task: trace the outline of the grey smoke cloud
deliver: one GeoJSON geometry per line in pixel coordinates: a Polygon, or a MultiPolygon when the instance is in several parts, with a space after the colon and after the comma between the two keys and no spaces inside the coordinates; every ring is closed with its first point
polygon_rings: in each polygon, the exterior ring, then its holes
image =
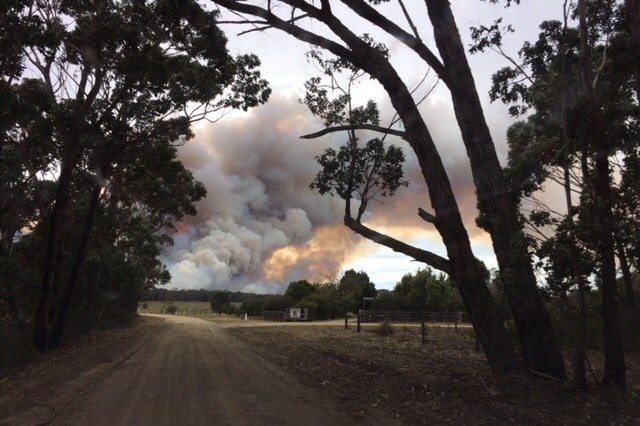
{"type": "MultiPolygon", "coordinates": [[[[320,281],[336,275],[348,264],[361,257],[369,255],[379,247],[365,241],[342,225],[344,203],[336,197],[322,196],[308,188],[319,168],[314,158],[330,146],[337,147],[345,141],[338,133],[321,140],[301,140],[298,136],[319,130],[322,126],[294,97],[275,96],[267,105],[255,109],[245,115],[196,128],[196,137],[178,150],[180,159],[207,188],[207,197],[198,203],[196,216],[186,218],[178,224],[173,246],[164,251],[162,258],[172,275],[170,287],[228,289],[234,291],[283,292],[290,281],[301,279],[320,281]]],[[[406,143],[397,139],[387,141],[403,147],[407,158],[405,173],[411,185],[384,203],[374,203],[367,217],[368,224],[399,238],[409,241],[429,239],[437,246],[439,238],[432,226],[422,221],[417,215],[417,207],[430,208],[425,185],[413,154],[406,143]]],[[[457,127],[442,125],[453,115],[444,104],[432,103],[424,106],[425,115],[432,124],[433,134],[439,145],[466,220],[470,225],[470,233],[474,234],[475,199],[466,157],[460,143],[457,127]]]]}
{"type": "MultiPolygon", "coordinates": [[[[196,137],[179,150],[179,158],[207,188],[207,198],[197,203],[198,214],[178,223],[173,246],[164,251],[162,258],[172,275],[171,287],[180,288],[208,288],[263,292],[282,291],[291,279],[315,279],[311,275],[337,268],[344,257],[307,243],[317,234],[317,228],[331,229],[340,227],[343,205],[340,199],[320,196],[307,188],[318,169],[314,159],[330,144],[336,145],[340,142],[300,141],[299,136],[320,126],[295,99],[277,97],[267,106],[255,109],[249,115],[196,129],[196,137]],[[298,247],[300,252],[296,265],[289,265],[289,272],[273,273],[279,268],[272,260],[269,271],[264,267],[278,250],[298,247]]],[[[347,234],[349,244],[339,243],[339,251],[357,244],[355,236],[347,234]]],[[[333,244],[325,238],[325,245],[333,244]]]]}

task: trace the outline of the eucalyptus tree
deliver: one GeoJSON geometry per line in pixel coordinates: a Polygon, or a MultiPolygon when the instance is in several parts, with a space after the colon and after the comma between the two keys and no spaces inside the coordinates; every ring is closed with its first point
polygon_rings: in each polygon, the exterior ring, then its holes
{"type": "MultiPolygon", "coordinates": [[[[510,150],[508,171],[514,191],[522,196],[530,196],[547,181],[559,182],[565,190],[566,214],[559,215],[540,203],[528,218],[533,225],[552,227],[555,233],[540,244],[537,253],[545,262],[550,285],[563,294],[577,285],[582,325],[577,334],[583,345],[586,320],[582,292],[587,280],[595,273],[601,283],[605,369],[604,384],[625,388],[624,359],[619,321],[615,252],[624,268],[629,274],[626,255],[633,243],[621,236],[634,228],[633,214],[637,201],[632,194],[632,167],[627,174],[627,167],[637,160],[638,106],[634,96],[635,82],[631,49],[624,10],[612,0],[604,2],[567,2],[564,22],[550,21],[540,24],[541,33],[534,43],[527,42],[519,52],[520,62],[512,61],[516,66],[502,69],[495,74],[491,96],[510,104],[512,113],[517,116],[533,111],[526,121],[513,124],[508,133],[510,150]],[[578,21],[578,26],[572,29],[567,23],[569,14],[578,21]],[[619,186],[613,178],[614,170],[623,177],[619,186]]],[[[479,47],[496,46],[498,26],[477,30],[475,34],[479,47]]],[[[584,385],[584,348],[577,350],[576,381],[584,385]]],[[[628,299],[633,300],[632,287],[628,299]]]]}
{"type": "Polygon", "coordinates": [[[54,169],[55,195],[47,220],[47,241],[42,277],[41,294],[35,318],[33,342],[39,351],[58,345],[74,288],[87,251],[89,236],[99,210],[101,193],[117,170],[137,155],[153,154],[153,144],[182,143],[192,137],[189,123],[207,118],[225,108],[248,108],[266,101],[270,91],[257,70],[258,60],[253,54],[232,58],[226,48],[226,39],[216,24],[216,13],[205,9],[195,1],[157,0],[92,1],[74,0],[52,1],[33,0],[3,4],[3,19],[8,20],[20,36],[12,47],[6,35],[2,40],[3,84],[25,84],[28,78],[36,79],[49,106],[38,118],[48,125],[46,148],[50,156],[47,166],[54,169]],[[68,274],[62,274],[62,260],[70,250],[62,247],[68,230],[66,218],[78,197],[75,191],[85,191],[89,200],[72,255],[73,261],[68,274]]]}
{"type": "Polygon", "coordinates": [[[345,271],[338,284],[338,291],[344,293],[351,293],[356,300],[358,305],[360,305],[363,297],[368,297],[373,298],[376,296],[377,292],[375,285],[365,271],[356,271],[351,269],[346,271],[345,271]]]}
{"type": "Polygon", "coordinates": [[[443,273],[436,274],[431,268],[426,268],[404,275],[400,281],[395,286],[393,292],[395,295],[404,296],[411,302],[413,309],[417,309],[425,311],[454,311],[460,309],[460,298],[454,282],[448,276],[443,273]]]}
{"type": "Polygon", "coordinates": [[[295,303],[299,301],[305,297],[311,295],[317,290],[317,286],[308,282],[307,280],[297,280],[289,283],[284,295],[289,298],[295,303]]]}
{"type": "MultiPolygon", "coordinates": [[[[173,242],[169,236],[173,223],[186,215],[196,214],[195,203],[205,196],[206,190],[178,160],[176,147],[168,139],[151,141],[144,146],[133,147],[128,152],[128,161],[115,164],[111,178],[106,182],[98,200],[91,239],[87,244],[86,259],[81,272],[75,259],[60,266],[68,274],[74,274],[78,289],[72,293],[66,287],[58,308],[74,312],[71,325],[77,329],[79,322],[86,322],[85,328],[97,323],[121,323],[131,320],[136,312],[138,302],[146,290],[156,285],[166,284],[171,277],[158,258],[163,247],[173,242]]],[[[81,224],[94,200],[87,193],[78,191],[72,216],[81,224]]],[[[66,316],[58,315],[52,331],[52,341],[60,340],[65,327],[66,316]]],[[[86,230],[80,225],[71,238],[80,239],[86,230]]]]}
{"type": "Polygon", "coordinates": [[[484,284],[446,172],[430,132],[418,108],[412,93],[384,52],[368,39],[354,33],[341,17],[341,11],[352,20],[355,13],[365,23],[408,47],[426,65],[433,69],[450,91],[456,116],[470,163],[478,198],[479,222],[490,233],[514,317],[523,359],[528,368],[557,377],[565,377],[564,363],[537,285],[515,202],[509,191],[500,166],[467,60],[462,42],[448,0],[428,0],[424,2],[426,16],[411,16],[402,1],[397,2],[400,12],[406,19],[404,27],[384,16],[376,7],[386,1],[376,0],[328,1],[279,0],[266,3],[228,0],[213,0],[219,5],[241,15],[244,22],[259,30],[274,28],[285,32],[300,40],[326,50],[377,80],[384,88],[403,125],[403,137],[414,151],[429,189],[429,197],[434,213],[421,210],[419,215],[438,230],[446,247],[451,273],[458,285],[491,366],[497,374],[513,370],[517,365],[512,346],[496,313],[494,304],[484,284]],[[424,42],[416,21],[425,27],[430,22],[438,51],[436,55],[424,42]]]}

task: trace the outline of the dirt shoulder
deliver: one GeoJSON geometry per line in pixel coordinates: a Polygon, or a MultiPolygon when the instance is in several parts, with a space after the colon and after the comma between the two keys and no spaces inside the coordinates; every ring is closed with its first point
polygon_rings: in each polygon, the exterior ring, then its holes
{"type": "MultiPolygon", "coordinates": [[[[627,358],[629,391],[625,401],[614,395],[602,395],[593,383],[589,392],[576,392],[570,385],[539,378],[526,374],[501,380],[493,378],[482,354],[475,351],[474,342],[464,332],[456,333],[451,329],[428,329],[427,343],[422,346],[419,330],[414,327],[396,327],[393,336],[378,336],[370,327],[368,332],[356,333],[353,326],[346,330],[342,327],[318,327],[234,328],[233,334],[257,349],[266,357],[307,381],[312,382],[362,414],[372,408],[382,409],[409,425],[442,425],[446,424],[483,425],[509,424],[544,425],[554,424],[571,425],[640,425],[640,356],[630,353],[627,358]]],[[[598,354],[590,354],[594,367],[601,364],[598,354]]]]}
{"type": "Polygon", "coordinates": [[[19,424],[28,425],[43,424],[52,419],[56,411],[67,405],[75,392],[80,392],[89,387],[137,350],[163,323],[162,318],[140,317],[132,327],[95,332],[76,338],[62,345],[58,350],[39,356],[36,360],[19,367],[0,371],[0,424],[19,424]]]}

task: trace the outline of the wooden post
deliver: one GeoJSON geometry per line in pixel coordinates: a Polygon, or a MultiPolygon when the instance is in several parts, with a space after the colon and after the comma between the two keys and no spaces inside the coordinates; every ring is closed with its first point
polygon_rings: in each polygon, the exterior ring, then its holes
{"type": "Polygon", "coordinates": [[[361,329],[361,318],[360,314],[358,314],[357,319],[357,332],[360,333],[361,329]]]}
{"type": "Polygon", "coordinates": [[[349,316],[345,315],[345,323],[344,328],[347,329],[348,327],[348,317],[349,316]]]}
{"type": "Polygon", "coordinates": [[[423,319],[421,323],[421,339],[423,346],[426,342],[426,331],[425,320],[423,319]]]}

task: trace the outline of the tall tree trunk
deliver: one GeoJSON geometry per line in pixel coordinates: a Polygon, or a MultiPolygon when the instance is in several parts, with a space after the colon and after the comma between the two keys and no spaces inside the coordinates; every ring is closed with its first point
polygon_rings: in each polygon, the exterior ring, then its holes
{"type": "Polygon", "coordinates": [[[74,168],[80,156],[81,146],[78,140],[71,149],[66,159],[62,161],[61,172],[57,182],[55,203],[51,213],[43,270],[39,301],[36,310],[32,340],[33,344],[40,353],[48,350],[51,333],[51,322],[55,316],[57,300],[57,284],[60,280],[60,266],[62,262],[62,255],[61,251],[63,227],[69,200],[69,196],[74,168]]]}
{"type": "Polygon", "coordinates": [[[578,282],[578,317],[576,329],[576,341],[574,351],[574,381],[577,387],[581,389],[586,389],[586,371],[585,367],[586,359],[586,339],[587,317],[585,298],[585,282],[580,278],[578,282]]]}
{"type": "Polygon", "coordinates": [[[624,392],[626,383],[625,376],[625,361],[619,319],[619,313],[612,220],[613,218],[610,181],[609,150],[604,118],[599,99],[593,86],[594,81],[590,48],[587,36],[587,21],[585,0],[579,0],[580,40],[584,90],[589,109],[595,155],[595,168],[594,185],[595,211],[597,235],[594,236],[597,242],[597,249],[601,264],[602,296],[603,340],[605,363],[603,384],[608,387],[614,387],[624,392]]]}
{"type": "MultiPolygon", "coordinates": [[[[567,219],[570,225],[572,243],[577,240],[574,230],[572,191],[570,173],[572,168],[571,153],[571,140],[569,136],[569,124],[566,61],[566,42],[568,23],[568,18],[570,11],[566,2],[563,12],[563,28],[559,51],[560,55],[560,98],[563,151],[563,187],[565,195],[565,201],[567,212],[567,219]]],[[[576,338],[574,350],[573,369],[573,378],[576,386],[580,389],[586,389],[586,348],[587,316],[585,298],[585,280],[578,271],[578,263],[575,252],[571,250],[569,255],[571,263],[571,276],[572,284],[577,284],[578,310],[578,317],[576,323],[576,338]]],[[[562,292],[563,296],[566,297],[566,293],[562,292]]]]}
{"type": "Polygon", "coordinates": [[[492,371],[496,374],[504,374],[513,371],[518,366],[512,344],[498,316],[496,306],[486,285],[483,281],[481,269],[471,249],[470,241],[462,220],[448,177],[428,129],[422,120],[410,93],[390,66],[375,61],[364,69],[379,80],[390,95],[393,106],[403,121],[406,131],[406,138],[416,153],[429,193],[430,200],[435,212],[434,223],[444,242],[451,265],[451,274],[456,282],[492,371]]]}
{"type": "Polygon", "coordinates": [[[525,364],[530,369],[563,379],[566,375],[562,354],[553,332],[551,322],[538,289],[523,231],[518,219],[517,205],[509,191],[500,166],[462,43],[448,0],[425,0],[434,30],[435,40],[445,67],[443,79],[450,90],[457,119],[470,162],[478,198],[478,205],[481,216],[480,220],[491,236],[506,294],[512,311],[525,364]]]}
{"type": "Polygon", "coordinates": [[[67,316],[70,308],[72,299],[82,266],[84,263],[92,229],[96,219],[100,198],[101,187],[96,185],[90,194],[90,204],[86,216],[84,225],[78,243],[71,270],[64,289],[56,314],[51,333],[49,344],[49,349],[55,349],[61,343],[65,328],[67,316]]]}

